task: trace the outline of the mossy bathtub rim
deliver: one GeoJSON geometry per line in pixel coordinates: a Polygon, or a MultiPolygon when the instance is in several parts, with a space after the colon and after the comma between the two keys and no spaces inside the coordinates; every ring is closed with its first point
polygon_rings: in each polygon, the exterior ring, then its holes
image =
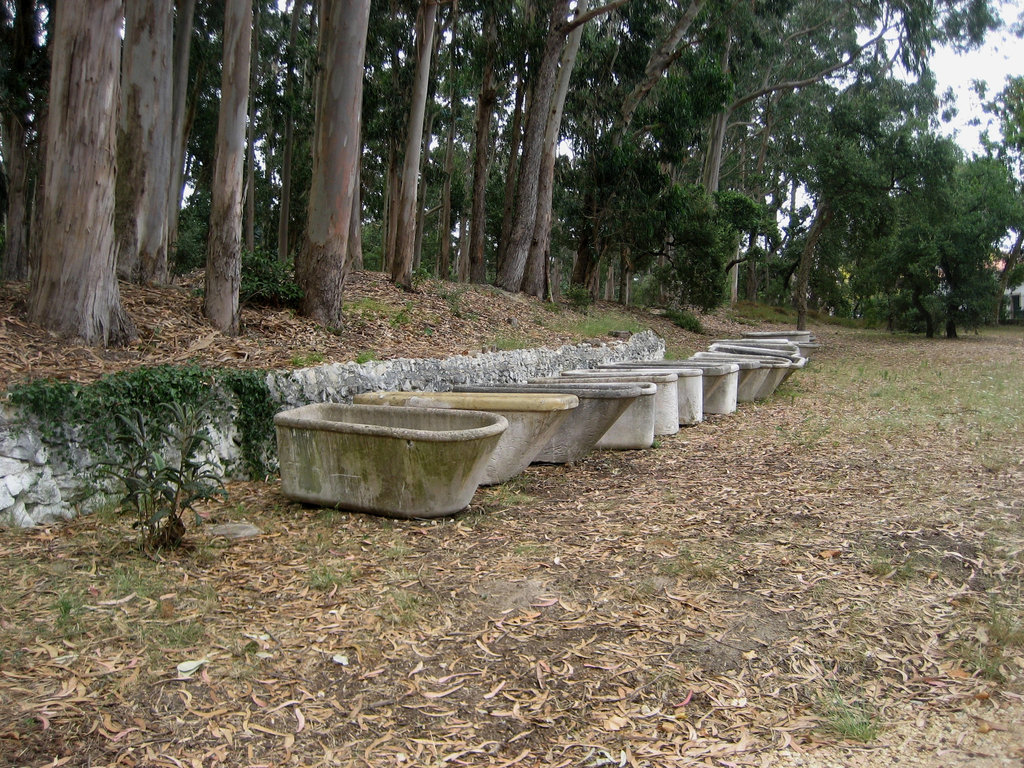
{"type": "Polygon", "coordinates": [[[288,498],[309,504],[408,519],[440,517],[456,513],[469,505],[486,469],[487,463],[508,423],[501,415],[488,412],[396,407],[384,409],[375,406],[319,403],[279,412],[274,418],[278,444],[282,492],[288,498]]]}

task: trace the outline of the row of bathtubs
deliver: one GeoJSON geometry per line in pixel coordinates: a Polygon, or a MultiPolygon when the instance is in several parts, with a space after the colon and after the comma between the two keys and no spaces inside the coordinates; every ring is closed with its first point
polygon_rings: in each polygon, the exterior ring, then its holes
{"type": "Polygon", "coordinates": [[[317,403],[281,412],[275,416],[282,490],[288,498],[306,503],[402,518],[430,518],[452,514],[468,506],[478,486],[506,482],[534,462],[563,463],[578,461],[593,449],[625,450],[650,448],[658,437],[701,422],[706,415],[730,414],[742,403],[769,397],[787,377],[802,367],[816,345],[810,337],[773,337],[718,341],[685,360],[654,360],[608,364],[504,386],[465,386],[442,392],[368,392],[356,396],[352,404],[317,403]]]}

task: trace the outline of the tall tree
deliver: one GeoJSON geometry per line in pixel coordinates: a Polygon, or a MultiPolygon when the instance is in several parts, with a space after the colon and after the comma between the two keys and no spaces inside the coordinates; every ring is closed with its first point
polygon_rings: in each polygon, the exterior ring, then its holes
{"type": "Polygon", "coordinates": [[[216,152],[211,190],[211,208],[206,267],[204,312],[213,327],[229,335],[236,335],[240,328],[239,297],[241,258],[243,184],[246,139],[246,130],[252,21],[252,0],[226,0],[224,17],[223,60],[216,152]]]}
{"type": "Polygon", "coordinates": [[[186,143],[186,122],[189,64],[193,22],[196,0],[175,0],[175,11],[172,75],[173,79],[170,118],[170,130],[171,138],[169,184],[167,202],[167,238],[169,253],[176,247],[178,232],[178,222],[184,187],[183,181],[186,143]]]}
{"type": "Polygon", "coordinates": [[[305,239],[296,264],[296,275],[304,294],[302,309],[304,314],[328,326],[340,326],[342,293],[350,262],[353,219],[357,219],[359,192],[358,185],[361,148],[361,108],[363,85],[363,72],[370,4],[369,0],[325,0],[321,7],[320,81],[318,90],[313,162],[314,166],[305,239]]]}
{"type": "Polygon", "coordinates": [[[34,114],[33,105],[45,75],[43,52],[38,43],[39,33],[36,15],[36,0],[18,0],[0,5],[0,48],[7,62],[0,81],[0,138],[6,183],[5,239],[0,276],[5,280],[27,280],[29,275],[29,225],[31,210],[31,173],[38,136],[34,122],[40,115],[34,114]]]}
{"type": "Polygon", "coordinates": [[[395,250],[391,271],[391,280],[401,287],[411,290],[415,245],[417,206],[421,149],[429,80],[437,6],[437,0],[421,0],[416,19],[416,70],[405,140],[405,155],[401,179],[396,222],[397,228],[395,250]]]}
{"type": "Polygon", "coordinates": [[[512,227],[507,254],[495,282],[497,286],[508,291],[520,291],[528,259],[530,242],[533,237],[537,210],[538,189],[544,137],[547,127],[551,104],[556,84],[558,63],[565,43],[569,0],[554,0],[542,52],[537,66],[523,138],[523,146],[518,176],[512,227]]]}
{"type": "Polygon", "coordinates": [[[291,209],[292,172],[295,143],[295,85],[296,77],[295,72],[296,50],[300,22],[305,12],[306,0],[295,0],[291,10],[288,43],[285,53],[285,130],[283,141],[280,200],[278,230],[278,259],[283,262],[287,260],[291,250],[289,232],[291,209]]]}
{"type": "Polygon", "coordinates": [[[41,210],[32,244],[38,269],[33,276],[29,298],[29,319],[62,335],[80,338],[90,345],[125,343],[135,336],[134,326],[122,309],[116,277],[114,219],[117,96],[119,79],[121,0],[96,0],[88,3],[58,2],[53,29],[45,174],[41,210]]]}
{"type": "MultiPolygon", "coordinates": [[[[583,32],[583,26],[579,25],[569,35],[559,63],[558,76],[550,107],[544,136],[538,182],[537,209],[534,219],[534,230],[529,249],[526,269],[523,281],[523,292],[543,299],[547,287],[548,259],[551,240],[552,214],[552,202],[556,154],[564,107],[583,32]]],[[[575,14],[579,16],[587,12],[590,0],[578,0],[575,14]]]]}
{"type": "Polygon", "coordinates": [[[121,63],[122,69],[118,140],[118,166],[115,225],[118,242],[118,272],[121,277],[138,282],[160,284],[168,279],[167,238],[167,210],[170,191],[171,151],[173,0],[139,0],[127,4],[125,10],[125,31],[121,63]]]}
{"type": "Polygon", "coordinates": [[[469,228],[469,242],[466,263],[460,263],[460,272],[476,283],[485,283],[486,273],[484,250],[486,234],[486,188],[490,162],[491,124],[497,97],[497,88],[495,82],[495,63],[497,43],[497,20],[495,11],[488,5],[483,12],[483,64],[481,85],[476,107],[471,210],[469,228]]]}

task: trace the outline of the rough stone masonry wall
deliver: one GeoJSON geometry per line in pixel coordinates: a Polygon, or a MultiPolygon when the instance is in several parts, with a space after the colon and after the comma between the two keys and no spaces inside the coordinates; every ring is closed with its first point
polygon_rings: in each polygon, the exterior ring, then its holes
{"type": "MultiPolygon", "coordinates": [[[[520,383],[532,377],[552,375],[566,368],[592,367],[605,362],[663,358],[665,349],[664,341],[649,330],[625,340],[566,345],[556,349],[531,349],[458,356],[442,359],[397,359],[364,363],[337,363],[296,370],[268,372],[266,381],[272,397],[281,410],[314,402],[350,402],[354,394],[376,390],[447,390],[457,385],[520,383]]],[[[0,526],[29,527],[91,512],[109,500],[107,491],[91,470],[97,461],[81,444],[52,445],[10,406],[0,406],[0,526]]],[[[208,459],[230,477],[242,475],[234,413],[226,412],[214,415],[211,429],[214,447],[208,459]]]]}

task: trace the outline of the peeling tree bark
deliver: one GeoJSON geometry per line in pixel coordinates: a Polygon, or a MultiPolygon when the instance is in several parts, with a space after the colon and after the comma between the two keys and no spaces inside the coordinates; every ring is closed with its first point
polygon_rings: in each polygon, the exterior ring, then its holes
{"type": "Polygon", "coordinates": [[[494,12],[487,8],[484,19],[484,37],[486,50],[481,88],[478,100],[475,127],[475,149],[472,190],[471,216],[469,230],[468,263],[460,262],[460,275],[475,283],[484,283],[486,279],[486,267],[484,257],[484,249],[486,230],[486,190],[489,162],[491,121],[497,96],[494,80],[495,49],[497,40],[497,26],[494,12]]]}
{"type": "Polygon", "coordinates": [[[321,7],[320,81],[313,149],[313,173],[305,238],[296,266],[297,280],[304,293],[302,313],[329,327],[341,325],[343,287],[351,265],[353,219],[358,218],[359,178],[363,73],[370,0],[325,0],[321,7]]]}
{"type": "Polygon", "coordinates": [[[204,313],[213,327],[226,334],[237,335],[240,327],[239,300],[242,230],[243,181],[246,144],[246,122],[248,98],[250,43],[252,24],[252,0],[227,0],[225,7],[223,64],[220,107],[213,181],[205,282],[204,313]]]}
{"type": "Polygon", "coordinates": [[[173,0],[138,0],[127,3],[125,10],[125,31],[122,60],[115,224],[118,242],[118,273],[122,278],[146,284],[166,284],[169,275],[167,253],[167,215],[171,168],[172,63],[170,56],[173,46],[173,0]]]}
{"type": "Polygon", "coordinates": [[[412,277],[415,243],[419,167],[426,106],[437,4],[435,0],[422,0],[417,16],[416,54],[417,58],[412,101],[410,109],[406,138],[406,147],[399,200],[395,254],[391,272],[392,281],[397,285],[408,290],[412,290],[412,277]]]}
{"type": "Polygon", "coordinates": [[[183,182],[186,144],[187,106],[189,59],[194,11],[196,0],[177,0],[173,48],[173,71],[171,125],[171,162],[168,193],[167,234],[169,253],[176,247],[178,228],[178,219],[184,188],[183,182]]]}
{"type": "MultiPolygon", "coordinates": [[[[555,165],[562,115],[572,73],[582,37],[583,26],[579,25],[570,33],[559,64],[558,78],[549,113],[543,144],[543,151],[538,182],[537,210],[522,288],[525,293],[543,299],[547,289],[548,265],[550,254],[552,220],[552,203],[555,165]]],[[[575,14],[580,17],[587,12],[589,0],[579,0],[575,14]]]]}
{"type": "Polygon", "coordinates": [[[58,2],[54,21],[46,135],[48,143],[40,212],[32,242],[34,263],[38,265],[29,294],[29,320],[63,336],[76,337],[91,345],[121,344],[135,337],[135,328],[122,309],[116,277],[116,244],[114,230],[114,207],[116,156],[116,120],[119,76],[121,0],[93,0],[87,3],[58,2]]]}
{"type": "Polygon", "coordinates": [[[797,272],[797,277],[793,295],[794,299],[794,305],[797,311],[797,330],[806,330],[808,288],[811,269],[813,263],[815,247],[822,233],[832,218],[832,211],[827,201],[819,204],[802,253],[797,272]]]}

